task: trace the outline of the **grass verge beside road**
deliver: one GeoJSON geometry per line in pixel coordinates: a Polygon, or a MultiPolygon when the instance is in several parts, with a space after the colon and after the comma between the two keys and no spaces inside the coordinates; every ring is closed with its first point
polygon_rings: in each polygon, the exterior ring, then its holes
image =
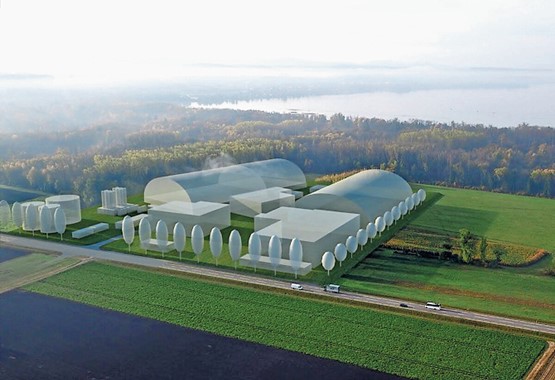
{"type": "Polygon", "coordinates": [[[435,301],[452,307],[471,310],[523,319],[534,320],[555,324],[555,282],[552,277],[537,274],[525,268],[501,268],[493,269],[419,257],[411,255],[394,253],[390,250],[377,250],[341,279],[337,281],[347,290],[422,302],[435,301]]]}
{"type": "Polygon", "coordinates": [[[479,378],[518,379],[523,377],[546,345],[542,340],[498,331],[468,327],[446,322],[436,322],[367,308],[347,306],[234,286],[211,283],[182,276],[169,276],[148,271],[95,263],[91,263],[31,285],[25,288],[37,292],[211,332],[218,334],[341,361],[399,375],[424,379],[475,379],[479,378]]]}

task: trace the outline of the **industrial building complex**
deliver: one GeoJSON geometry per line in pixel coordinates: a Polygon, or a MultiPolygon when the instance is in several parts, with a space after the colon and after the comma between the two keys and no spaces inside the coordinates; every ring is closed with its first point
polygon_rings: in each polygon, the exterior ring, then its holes
{"type": "MultiPolygon", "coordinates": [[[[235,264],[303,275],[322,264],[326,270],[336,261],[343,262],[347,251],[351,253],[390,226],[425,199],[424,189],[414,193],[408,183],[398,175],[384,170],[365,170],[328,186],[312,186],[307,195],[307,181],[299,166],[285,159],[272,159],[173,175],[152,179],[146,186],[144,192],[145,205],[128,204],[126,187],[114,187],[101,192],[102,205],[96,210],[100,214],[125,217],[114,224],[121,231],[129,250],[138,227],[142,249],[159,251],[163,254],[175,249],[181,257],[188,236],[197,259],[203,250],[205,239],[209,239],[210,250],[217,261],[224,244],[221,231],[231,226],[233,218],[248,218],[251,223],[248,252],[243,228],[243,243],[239,231],[232,231],[226,244],[235,264]]],[[[40,201],[14,203],[11,209],[5,201],[0,202],[0,227],[8,223],[33,233],[58,233],[61,239],[67,225],[81,222],[80,196],[76,195],[55,195],[40,201]]],[[[107,230],[109,223],[97,223],[72,230],[72,238],[78,239],[107,230]]]]}
{"type": "Polygon", "coordinates": [[[314,188],[305,196],[298,190],[307,188],[306,178],[298,166],[284,158],[267,160],[157,178],[150,181],[145,187],[144,200],[150,204],[148,212],[151,227],[162,220],[170,231],[178,223],[184,226],[187,236],[191,236],[194,225],[200,226],[204,236],[208,236],[213,228],[222,229],[231,225],[231,213],[254,218],[254,233],[261,246],[260,252],[249,252],[241,257],[240,264],[279,271],[303,274],[320,265],[324,252],[333,250],[338,243],[354,242],[359,244],[368,240],[367,230],[381,232],[401,216],[401,207],[408,201],[418,205],[419,195],[413,194],[409,184],[398,175],[382,170],[365,170],[331,185],[314,188]],[[291,261],[289,250],[293,240],[298,240],[302,246],[300,263],[291,261]],[[270,247],[272,239],[279,241],[278,258],[272,258],[270,247]]]}

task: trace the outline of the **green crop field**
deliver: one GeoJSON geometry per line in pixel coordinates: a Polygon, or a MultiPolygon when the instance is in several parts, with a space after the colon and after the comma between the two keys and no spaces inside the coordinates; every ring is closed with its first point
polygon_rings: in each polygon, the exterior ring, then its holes
{"type": "Polygon", "coordinates": [[[97,263],[90,263],[26,287],[28,290],[146,317],[236,338],[337,360],[399,375],[424,379],[521,379],[546,345],[542,340],[498,331],[475,328],[451,323],[432,321],[365,308],[348,306],[287,295],[204,282],[200,280],[173,276],[97,263]]]}
{"type": "MultiPolygon", "coordinates": [[[[86,208],[81,211],[82,220],[80,222],[66,226],[66,230],[63,235],[63,242],[78,245],[87,245],[94,244],[105,241],[116,236],[121,235],[121,230],[115,230],[115,222],[122,220],[121,216],[102,215],[97,213],[97,206],[86,208]],[[109,224],[109,229],[80,239],[74,239],[72,236],[72,232],[102,222],[109,224]]],[[[19,229],[14,225],[12,224],[4,229],[5,232],[15,235],[20,235],[26,237],[32,237],[38,239],[45,239],[57,241],[60,241],[60,235],[56,233],[52,233],[47,235],[39,232],[41,231],[30,232],[19,229]]]]}
{"type": "Polygon", "coordinates": [[[480,236],[485,236],[489,239],[537,248],[555,252],[555,200],[550,199],[494,193],[490,192],[421,185],[416,185],[428,191],[439,192],[445,196],[414,222],[416,226],[432,230],[456,233],[461,229],[465,228],[480,236]]]}
{"type": "Polygon", "coordinates": [[[377,250],[338,282],[349,290],[423,302],[432,300],[448,306],[547,322],[555,324],[555,282],[552,277],[541,275],[528,268],[500,268],[496,269],[460,264],[442,260],[422,258],[411,255],[394,253],[390,250],[377,250]]]}

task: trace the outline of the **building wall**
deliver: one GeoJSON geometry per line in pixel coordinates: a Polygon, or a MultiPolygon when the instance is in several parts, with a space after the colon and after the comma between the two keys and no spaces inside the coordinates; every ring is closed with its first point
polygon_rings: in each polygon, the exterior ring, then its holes
{"type": "Polygon", "coordinates": [[[269,189],[235,195],[230,197],[230,204],[231,212],[240,215],[251,217],[253,217],[261,213],[266,213],[281,207],[294,207],[295,203],[295,195],[287,189],[283,188],[271,188],[269,189]]]}
{"type": "Polygon", "coordinates": [[[255,217],[255,230],[260,237],[262,244],[262,251],[264,255],[268,255],[268,244],[272,235],[279,236],[282,244],[282,258],[289,259],[289,248],[291,241],[295,238],[300,240],[303,250],[303,261],[311,263],[313,267],[321,266],[321,257],[325,251],[333,251],[337,243],[344,243],[349,235],[355,235],[360,226],[360,217],[356,214],[339,213],[314,210],[305,210],[292,211],[288,216],[287,210],[279,209],[275,213],[261,214],[255,217]],[[303,216],[307,219],[300,220],[303,216]]]}
{"type": "Polygon", "coordinates": [[[169,232],[173,231],[174,226],[178,222],[182,223],[185,228],[187,236],[190,238],[193,226],[197,224],[201,226],[204,236],[208,236],[213,227],[218,227],[220,230],[231,225],[230,214],[230,209],[229,205],[221,205],[218,209],[209,212],[202,215],[195,215],[152,209],[148,211],[150,225],[153,229],[159,220],[163,220],[166,224],[169,232]]]}
{"type": "Polygon", "coordinates": [[[46,204],[59,204],[61,209],[63,209],[66,217],[66,223],[68,225],[77,223],[81,221],[81,210],[80,197],[77,195],[58,195],[46,198],[46,204]]]}

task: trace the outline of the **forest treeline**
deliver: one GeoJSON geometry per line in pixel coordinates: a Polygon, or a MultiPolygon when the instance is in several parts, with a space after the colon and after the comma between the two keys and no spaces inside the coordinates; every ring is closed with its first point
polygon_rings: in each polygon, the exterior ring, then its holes
{"type": "Polygon", "coordinates": [[[521,125],[515,128],[501,128],[453,123],[448,124],[419,121],[384,120],[373,118],[349,118],[337,113],[329,118],[321,115],[281,114],[256,111],[214,110],[169,106],[166,115],[152,120],[147,118],[127,124],[123,121],[116,121],[80,130],[5,135],[0,141],[0,183],[54,193],[79,192],[88,205],[98,202],[99,190],[118,185],[128,186],[130,193],[140,192],[153,177],[201,169],[206,166],[208,159],[225,154],[237,162],[242,162],[279,157],[286,158],[296,163],[307,173],[333,173],[364,168],[380,168],[394,171],[409,181],[549,197],[555,197],[555,129],[521,125]]]}

